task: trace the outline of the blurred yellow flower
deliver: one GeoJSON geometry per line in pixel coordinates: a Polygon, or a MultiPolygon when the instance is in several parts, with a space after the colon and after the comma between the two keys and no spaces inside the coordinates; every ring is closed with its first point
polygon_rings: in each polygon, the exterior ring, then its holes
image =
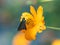
{"type": "Polygon", "coordinates": [[[60,39],[57,39],[53,41],[52,44],[53,45],[60,45],[60,39]]]}
{"type": "Polygon", "coordinates": [[[41,6],[38,7],[37,12],[33,6],[30,6],[30,13],[26,12],[23,12],[21,18],[20,17],[20,22],[22,22],[23,17],[26,21],[26,30],[23,31],[25,34],[26,39],[29,40],[35,40],[36,38],[37,33],[41,33],[42,31],[46,29],[45,23],[44,20],[43,11],[43,7],[41,6]]]}

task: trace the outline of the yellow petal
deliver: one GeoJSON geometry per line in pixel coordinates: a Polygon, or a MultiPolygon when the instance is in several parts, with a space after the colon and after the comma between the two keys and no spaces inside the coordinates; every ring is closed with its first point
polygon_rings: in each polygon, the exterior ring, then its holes
{"type": "Polygon", "coordinates": [[[33,16],[36,17],[36,12],[34,7],[32,6],[30,6],[30,11],[33,16]]]}
{"type": "Polygon", "coordinates": [[[35,40],[36,39],[37,31],[34,29],[36,28],[32,29],[26,30],[25,35],[26,39],[29,40],[35,40]]]}
{"type": "Polygon", "coordinates": [[[43,12],[43,7],[41,6],[39,6],[37,10],[37,18],[40,19],[42,18],[43,12]]]}
{"type": "Polygon", "coordinates": [[[42,33],[42,30],[39,30],[38,33],[42,33]]]}

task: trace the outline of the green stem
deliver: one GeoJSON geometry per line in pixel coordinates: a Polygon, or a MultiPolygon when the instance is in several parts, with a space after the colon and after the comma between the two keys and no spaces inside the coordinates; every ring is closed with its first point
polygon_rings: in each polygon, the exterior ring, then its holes
{"type": "Polygon", "coordinates": [[[54,27],[47,26],[47,28],[58,30],[60,30],[60,28],[54,27]]]}

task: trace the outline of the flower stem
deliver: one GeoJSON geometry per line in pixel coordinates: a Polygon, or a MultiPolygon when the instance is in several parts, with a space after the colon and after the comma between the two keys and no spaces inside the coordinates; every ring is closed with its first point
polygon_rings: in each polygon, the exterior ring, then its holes
{"type": "Polygon", "coordinates": [[[56,27],[53,27],[47,26],[47,28],[58,30],[60,30],[60,28],[56,27]]]}

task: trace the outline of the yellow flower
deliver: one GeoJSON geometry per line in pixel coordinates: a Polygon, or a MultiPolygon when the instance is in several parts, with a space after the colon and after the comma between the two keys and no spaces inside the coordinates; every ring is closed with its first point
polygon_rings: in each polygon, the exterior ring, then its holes
{"type": "Polygon", "coordinates": [[[60,39],[54,39],[56,40],[52,41],[52,45],[60,45],[60,39]]]}
{"type": "Polygon", "coordinates": [[[42,31],[46,29],[45,23],[44,20],[43,11],[43,7],[41,6],[38,7],[37,12],[33,6],[30,6],[30,13],[27,12],[23,12],[21,18],[20,19],[20,23],[24,17],[25,21],[26,19],[26,25],[25,23],[26,27],[26,30],[24,30],[26,39],[29,40],[35,40],[36,38],[37,33],[41,33],[42,31]]]}

